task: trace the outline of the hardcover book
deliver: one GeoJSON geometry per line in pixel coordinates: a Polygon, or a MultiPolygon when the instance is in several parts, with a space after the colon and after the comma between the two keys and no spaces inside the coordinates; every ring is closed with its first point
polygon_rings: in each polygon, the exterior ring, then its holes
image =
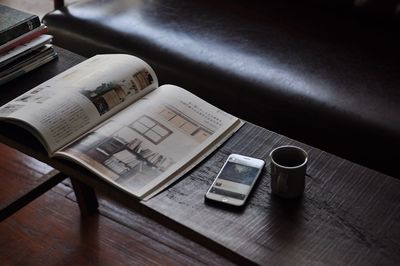
{"type": "Polygon", "coordinates": [[[4,5],[0,5],[0,45],[4,44],[11,40],[16,38],[40,26],[40,21],[38,16],[21,11],[4,5]]]}
{"type": "Polygon", "coordinates": [[[11,123],[27,130],[40,141],[50,157],[57,157],[72,161],[86,168],[116,187],[140,199],[148,199],[179,178],[214,150],[243,124],[241,120],[215,107],[182,88],[174,85],[159,85],[157,75],[147,63],[134,56],[119,54],[95,56],[45,82],[6,104],[0,107],[0,123],[11,123]]]}
{"type": "Polygon", "coordinates": [[[42,24],[42,25],[34,29],[33,30],[23,34],[1,45],[0,46],[0,54],[2,54],[11,50],[18,46],[23,45],[28,42],[39,37],[40,36],[46,33],[47,33],[48,30],[46,26],[42,24]]]}

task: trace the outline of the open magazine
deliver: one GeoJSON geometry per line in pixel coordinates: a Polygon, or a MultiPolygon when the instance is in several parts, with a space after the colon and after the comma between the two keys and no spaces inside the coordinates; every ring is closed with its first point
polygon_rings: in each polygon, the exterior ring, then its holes
{"type": "Polygon", "coordinates": [[[50,157],[62,157],[73,161],[85,167],[100,177],[138,198],[147,199],[157,193],[180,177],[215,149],[241,126],[241,120],[211,105],[180,87],[169,85],[158,86],[158,79],[151,67],[142,60],[133,56],[120,54],[94,56],[34,88],[0,108],[0,120],[16,124],[28,130],[43,144],[50,157]]]}

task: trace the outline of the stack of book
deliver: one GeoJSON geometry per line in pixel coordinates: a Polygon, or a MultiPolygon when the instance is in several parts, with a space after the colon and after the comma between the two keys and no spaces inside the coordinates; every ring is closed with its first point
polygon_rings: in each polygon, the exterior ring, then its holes
{"type": "Polygon", "coordinates": [[[41,23],[39,17],[25,12],[2,5],[0,5],[0,85],[5,83],[50,61],[54,59],[57,55],[51,44],[52,36],[47,34],[47,27],[41,23]]]}

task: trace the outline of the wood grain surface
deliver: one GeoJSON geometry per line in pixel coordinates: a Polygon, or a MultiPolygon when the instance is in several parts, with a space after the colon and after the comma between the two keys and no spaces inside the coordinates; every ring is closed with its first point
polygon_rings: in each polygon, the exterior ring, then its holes
{"type": "MultiPolygon", "coordinates": [[[[61,183],[12,216],[0,223],[0,265],[7,265],[157,265],[231,265],[227,260],[190,240],[135,212],[130,211],[108,199],[100,196],[100,206],[98,214],[81,217],[78,206],[74,199],[72,189],[68,184],[61,183]]],[[[2,165],[4,169],[8,169],[8,174],[18,173],[16,169],[2,165]]],[[[16,175],[8,176],[7,180],[13,180],[16,175]]],[[[22,166],[20,171],[29,169],[22,166]]],[[[9,192],[17,192],[9,187],[9,192]]]]}
{"type": "Polygon", "coordinates": [[[167,190],[144,204],[168,218],[174,223],[182,225],[180,231],[197,238],[204,244],[211,246],[226,256],[230,256],[235,253],[242,257],[243,261],[266,265],[308,265],[312,264],[343,265],[397,265],[400,260],[400,181],[360,166],[254,125],[248,123],[215,153],[182,180],[167,190]],[[267,163],[260,181],[246,207],[241,211],[205,204],[204,195],[226,159],[232,152],[264,159],[267,163]],[[268,153],[274,148],[283,144],[294,144],[304,148],[309,154],[309,163],[307,173],[305,193],[302,198],[294,200],[284,200],[271,195],[268,153]]]}
{"type": "MultiPolygon", "coordinates": [[[[54,167],[78,182],[83,182],[131,209],[138,210],[152,218],[158,223],[167,226],[217,252],[234,262],[242,264],[283,265],[307,265],[311,264],[340,265],[397,265],[400,261],[400,180],[373,171],[314,148],[300,143],[247,122],[231,139],[178,182],[174,183],[170,188],[147,202],[139,202],[91,174],[86,170],[72,163],[57,159],[49,159],[41,146],[34,138],[10,125],[0,128],[0,140],[5,143],[54,167]],[[240,210],[205,204],[203,196],[230,153],[237,153],[267,160],[266,168],[249,201],[245,208],[240,210]],[[309,152],[309,159],[305,194],[300,200],[283,200],[271,195],[268,154],[273,148],[283,144],[297,144],[309,152]]],[[[16,81],[14,85],[15,91],[7,91],[1,101],[23,90],[23,86],[16,81]]],[[[32,78],[32,84],[39,82],[48,75],[55,74],[50,71],[32,78]]],[[[125,215],[111,210],[106,214],[112,217],[125,215]]],[[[69,62],[76,63],[83,59],[76,56],[69,62]]],[[[129,242],[121,244],[124,249],[129,242]]],[[[129,219],[123,219],[125,223],[129,223],[129,219]]]]}

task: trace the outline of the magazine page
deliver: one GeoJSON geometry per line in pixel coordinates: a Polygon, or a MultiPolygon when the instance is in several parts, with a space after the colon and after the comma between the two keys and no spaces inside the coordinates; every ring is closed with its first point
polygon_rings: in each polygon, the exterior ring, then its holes
{"type": "Polygon", "coordinates": [[[158,84],[157,78],[152,68],[141,59],[128,55],[112,54],[114,55],[97,55],[81,63],[34,88],[0,108],[0,119],[31,127],[31,131],[38,137],[50,154],[69,143],[136,100],[156,88],[158,84]]]}
{"type": "Polygon", "coordinates": [[[190,164],[202,156],[204,152],[233,130],[241,121],[237,118],[209,104],[192,94],[178,87],[171,85],[163,85],[139,100],[87,134],[82,138],[56,153],[56,156],[67,157],[81,164],[113,184],[139,198],[143,198],[165,185],[170,183],[171,179],[176,179],[186,170],[190,164]]]}

